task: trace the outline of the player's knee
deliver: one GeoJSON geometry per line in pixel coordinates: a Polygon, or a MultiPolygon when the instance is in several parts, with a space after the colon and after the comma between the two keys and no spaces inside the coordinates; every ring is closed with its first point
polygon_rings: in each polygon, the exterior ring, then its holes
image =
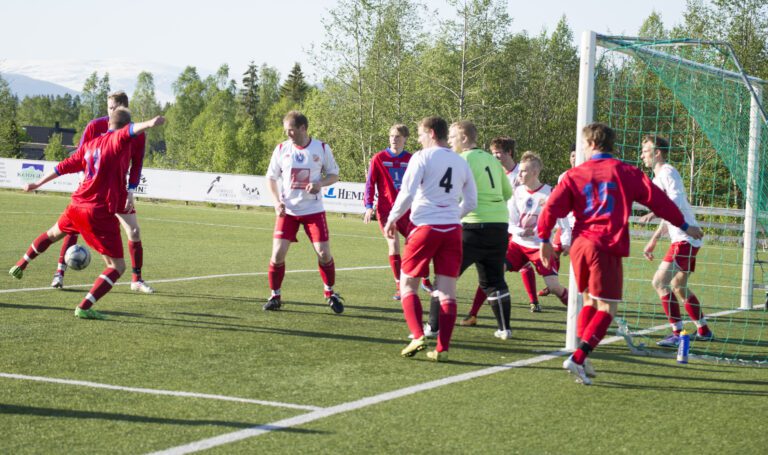
{"type": "Polygon", "coordinates": [[[130,240],[133,241],[139,241],[140,239],[140,228],[137,226],[133,226],[128,229],[127,234],[130,240]]]}
{"type": "Polygon", "coordinates": [[[663,276],[657,274],[653,277],[652,281],[652,285],[654,289],[661,290],[666,290],[669,286],[663,276]]]}

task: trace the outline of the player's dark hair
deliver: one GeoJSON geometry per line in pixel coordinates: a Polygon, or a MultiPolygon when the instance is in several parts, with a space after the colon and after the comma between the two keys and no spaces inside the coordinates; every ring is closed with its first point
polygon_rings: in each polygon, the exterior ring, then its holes
{"type": "Polygon", "coordinates": [[[505,136],[501,136],[492,139],[490,143],[490,149],[500,149],[504,153],[509,154],[514,160],[515,156],[516,146],[516,141],[510,137],[505,136]]]}
{"type": "Polygon", "coordinates": [[[582,130],[583,137],[588,143],[592,143],[597,150],[609,153],[613,152],[614,143],[616,138],[615,131],[605,124],[597,122],[585,126],[582,130]]]}
{"type": "Polygon", "coordinates": [[[419,124],[423,129],[433,131],[437,140],[442,141],[447,140],[448,136],[448,126],[447,122],[443,119],[439,117],[435,116],[430,116],[432,117],[427,117],[421,120],[419,124]]]}
{"type": "Polygon", "coordinates": [[[641,143],[643,144],[649,142],[653,144],[655,149],[661,150],[662,155],[665,159],[668,155],[670,149],[670,145],[668,140],[662,137],[658,136],[654,134],[650,134],[644,136],[641,143]]]}
{"type": "Polygon", "coordinates": [[[576,151],[576,146],[578,145],[574,142],[573,142],[570,149],[571,152],[576,151]]]}
{"type": "Polygon", "coordinates": [[[110,127],[115,130],[120,129],[131,123],[131,114],[128,108],[122,107],[118,107],[110,114],[109,119],[110,127]]]}
{"type": "Polygon", "coordinates": [[[288,121],[296,128],[300,128],[302,125],[308,129],[308,120],[306,116],[300,112],[294,110],[287,113],[283,118],[283,122],[288,121]]]}
{"type": "Polygon", "coordinates": [[[128,108],[129,106],[129,102],[127,94],[123,91],[117,91],[109,94],[108,99],[112,100],[117,104],[123,107],[128,108]]]}
{"type": "Polygon", "coordinates": [[[398,132],[403,137],[407,138],[411,135],[408,128],[405,124],[399,123],[398,124],[394,124],[390,129],[390,131],[394,130],[398,132]]]}

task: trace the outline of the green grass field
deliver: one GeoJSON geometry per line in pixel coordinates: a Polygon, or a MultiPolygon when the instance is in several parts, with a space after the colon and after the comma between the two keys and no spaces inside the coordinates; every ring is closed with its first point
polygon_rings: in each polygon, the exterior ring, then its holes
{"type": "MultiPolygon", "coordinates": [[[[270,210],[140,202],[138,207],[145,253],[144,277],[158,291],[152,296],[129,292],[127,275],[96,307],[110,317],[106,322],[74,319],[73,311],[103,266],[97,257],[85,272],[68,271],[63,292],[48,288],[58,254],[58,244],[32,263],[20,282],[3,274],[0,289],[0,453],[180,453],[210,447],[209,453],[682,453],[764,453],[768,443],[768,373],[767,369],[697,361],[681,367],[669,358],[633,355],[622,341],[600,347],[592,358],[599,375],[591,387],[579,386],[562,369],[566,309],[553,297],[543,299],[544,313],[530,314],[517,275],[507,275],[514,298],[512,341],[494,339],[495,324],[487,307],[482,310],[479,327],[456,327],[449,363],[430,363],[422,353],[409,360],[398,356],[408,334],[398,302],[391,300],[393,285],[386,257],[386,245],[375,225],[364,225],[359,217],[328,215],[337,270],[337,290],[346,298],[346,312],[336,316],[324,303],[316,261],[305,236],[289,252],[283,293],[286,304],[280,312],[263,312],[261,307],[269,293],[266,275],[274,216],[270,210]]],[[[0,264],[9,269],[37,235],[52,225],[69,200],[66,196],[0,191],[0,264]]],[[[637,326],[664,324],[648,307],[656,298],[648,282],[656,265],[628,259],[628,321],[637,326]]],[[[696,282],[719,289],[714,306],[731,307],[724,299],[735,278],[724,272],[725,253],[719,252],[697,270],[696,282]]],[[[459,315],[468,311],[477,278],[472,269],[460,280],[459,315]]],[[[712,326],[721,334],[727,327],[716,319],[712,326]]],[[[755,322],[745,325],[752,333],[765,325],[755,322]]],[[[764,311],[747,314],[764,322],[764,311]]],[[[765,339],[766,333],[750,334],[748,339],[765,339]]],[[[729,328],[746,315],[730,317],[729,328]]]]}

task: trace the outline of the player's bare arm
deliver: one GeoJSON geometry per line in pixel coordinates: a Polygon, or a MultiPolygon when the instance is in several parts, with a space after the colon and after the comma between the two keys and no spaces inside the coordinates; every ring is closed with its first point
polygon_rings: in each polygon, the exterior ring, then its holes
{"type": "Polygon", "coordinates": [[[268,181],[268,188],[273,200],[275,211],[278,217],[282,217],[286,215],[286,210],[285,203],[282,201],[278,187],[277,181],[273,179],[269,178],[268,181]]]}
{"type": "Polygon", "coordinates": [[[48,174],[36,182],[30,183],[24,185],[23,190],[26,192],[34,191],[45,184],[55,179],[60,176],[54,171],[53,171],[48,174]]]}
{"type": "Polygon", "coordinates": [[[667,232],[667,227],[666,223],[662,222],[654,233],[651,237],[649,241],[644,248],[643,253],[644,257],[650,261],[652,261],[654,258],[653,252],[655,248],[659,238],[667,232]]]}
{"type": "Polygon", "coordinates": [[[339,176],[334,174],[329,174],[317,182],[312,182],[308,184],[305,188],[305,190],[312,194],[316,194],[320,192],[323,187],[331,185],[335,183],[339,180],[339,176]]]}

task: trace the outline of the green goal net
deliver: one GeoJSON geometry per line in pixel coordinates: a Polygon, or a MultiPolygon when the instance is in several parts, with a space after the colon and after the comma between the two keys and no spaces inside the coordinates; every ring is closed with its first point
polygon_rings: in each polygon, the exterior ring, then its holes
{"type": "MultiPolygon", "coordinates": [[[[691,355],[725,361],[759,364],[768,363],[768,314],[765,310],[768,261],[766,230],[768,222],[768,132],[761,100],[765,82],[745,75],[728,44],[688,40],[653,40],[595,35],[594,74],[589,99],[594,119],[608,124],[617,131],[617,156],[627,162],[643,167],[640,155],[642,137],[650,133],[669,139],[671,145],[668,160],[680,173],[699,224],[705,231],[704,243],[697,257],[696,269],[687,286],[697,296],[715,339],[699,341],[692,336],[691,355]]],[[[625,261],[625,301],[620,305],[617,320],[624,327],[617,332],[624,335],[633,351],[649,355],[672,356],[676,350],[658,346],[657,342],[671,334],[671,328],[651,280],[669,244],[669,237],[664,235],[656,248],[654,262],[643,258],[643,248],[658,225],[641,223],[638,218],[648,211],[638,205],[631,220],[632,254],[625,261]]],[[[695,332],[696,328],[679,302],[686,332],[695,332]]]]}

